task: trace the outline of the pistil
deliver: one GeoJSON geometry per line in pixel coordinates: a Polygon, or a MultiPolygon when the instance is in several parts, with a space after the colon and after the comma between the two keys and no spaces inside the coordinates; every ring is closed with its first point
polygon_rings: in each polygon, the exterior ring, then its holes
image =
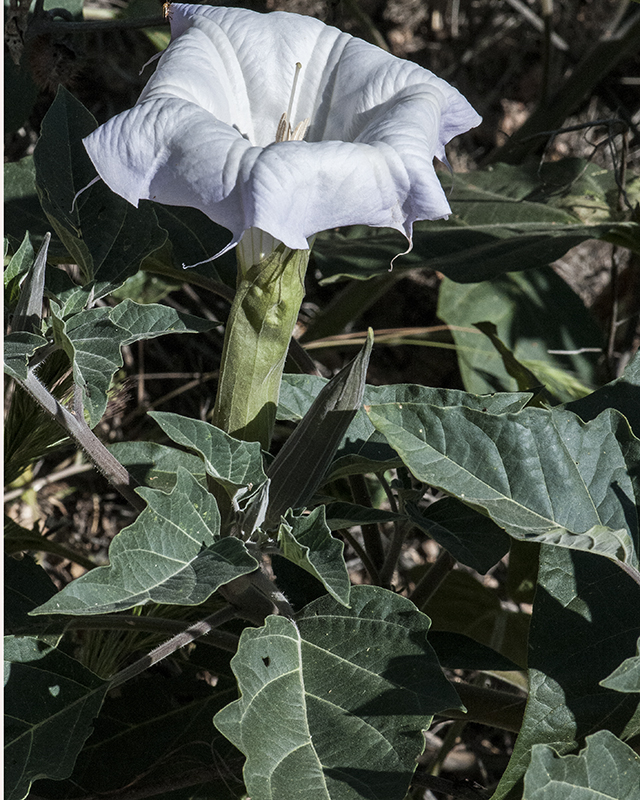
{"type": "Polygon", "coordinates": [[[310,121],[310,117],[301,121],[293,130],[290,123],[297,84],[299,75],[303,65],[298,61],[295,66],[295,71],[289,103],[287,111],[281,117],[278,125],[275,142],[294,141],[302,141],[309,127],[310,121]]]}

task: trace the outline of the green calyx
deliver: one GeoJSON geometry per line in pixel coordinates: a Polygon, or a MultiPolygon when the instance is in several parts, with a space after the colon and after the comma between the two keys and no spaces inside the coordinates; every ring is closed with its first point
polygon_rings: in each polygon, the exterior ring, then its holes
{"type": "Polygon", "coordinates": [[[245,266],[239,258],[237,292],[231,308],[226,330],[218,391],[212,417],[213,424],[236,437],[246,441],[258,441],[264,449],[268,449],[273,430],[282,374],[287,353],[304,294],[304,281],[310,250],[291,250],[281,244],[260,263],[245,266]]]}

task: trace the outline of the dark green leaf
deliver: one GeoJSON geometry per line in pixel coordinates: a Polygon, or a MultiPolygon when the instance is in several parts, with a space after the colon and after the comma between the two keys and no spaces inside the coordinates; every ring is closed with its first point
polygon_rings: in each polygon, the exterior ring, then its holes
{"type": "Polygon", "coordinates": [[[63,779],[71,774],[77,756],[92,729],[92,721],[98,713],[108,686],[74,659],[46,645],[37,639],[10,636],[5,638],[5,785],[8,791],[6,800],[22,800],[27,794],[32,781],[42,777],[63,779]]]}
{"type": "Polygon", "coordinates": [[[218,710],[238,694],[230,678],[219,679],[214,690],[198,671],[216,673],[204,659],[198,660],[198,647],[188,660],[176,659],[180,667],[170,675],[148,671],[141,679],[126,683],[106,698],[100,714],[94,723],[94,732],[79,755],[74,771],[68,780],[61,782],[39,781],[33,789],[37,796],[54,800],[69,800],[88,795],[123,795],[134,785],[142,794],[157,795],[159,787],[175,787],[177,778],[201,776],[185,789],[171,791],[169,796],[183,800],[228,800],[243,796],[241,778],[242,756],[213,728],[212,718],[218,710]]]}
{"type": "Polygon", "coordinates": [[[640,785],[640,756],[606,729],[587,737],[585,749],[578,755],[559,756],[552,747],[540,744],[534,746],[531,763],[525,776],[525,795],[528,800],[565,800],[571,796],[584,800],[630,800],[637,795],[640,785]]]}
{"type": "Polygon", "coordinates": [[[461,669],[503,671],[519,670],[519,666],[511,660],[495,650],[465,635],[448,631],[440,631],[432,630],[429,635],[429,641],[436,652],[439,660],[443,667],[450,669],[461,669]]]}
{"type": "Polygon", "coordinates": [[[37,186],[44,211],[74,260],[80,265],[85,282],[94,282],[94,299],[107,294],[136,272],[145,257],[163,245],[167,234],[159,227],[151,203],[142,202],[138,209],[109,190],[101,181],[76,198],[77,194],[88,186],[95,176],[95,170],[81,142],[97,125],[93,117],[64,87],[60,89],[42,124],[42,133],[34,153],[37,186]]]}
{"type": "MultiPolygon", "coordinates": [[[[450,279],[464,283],[490,280],[506,272],[540,267],[558,259],[574,246],[589,238],[613,239],[628,246],[638,246],[638,223],[617,220],[606,198],[616,176],[584,160],[577,166],[587,171],[596,212],[586,216],[581,210],[585,198],[573,194],[570,188],[576,177],[576,164],[572,164],[571,174],[560,177],[563,161],[549,169],[542,180],[537,172],[538,165],[511,166],[499,164],[486,170],[455,175],[449,197],[452,213],[447,221],[419,222],[414,225],[413,250],[394,262],[394,270],[405,270],[426,267],[440,271],[450,279]]],[[[355,228],[350,230],[320,234],[314,246],[315,259],[327,283],[345,277],[366,279],[387,271],[392,258],[406,250],[406,242],[399,233],[365,228],[355,228]]],[[[451,182],[450,176],[442,174],[441,179],[447,188],[451,182]]]]}
{"type": "Polygon", "coordinates": [[[327,524],[331,530],[337,530],[341,528],[348,528],[355,525],[374,524],[397,521],[405,519],[404,515],[393,512],[345,502],[328,503],[325,507],[327,517],[327,524]]]}
{"type": "MultiPolygon", "coordinates": [[[[7,633],[15,633],[19,630],[21,634],[36,632],[41,626],[40,621],[29,616],[29,612],[51,598],[56,592],[56,588],[44,569],[40,566],[29,556],[25,555],[19,559],[5,556],[4,574],[5,600],[5,629],[7,633]]],[[[56,638],[50,644],[55,644],[56,638]]]]}
{"type": "Polygon", "coordinates": [[[494,797],[500,800],[520,781],[529,765],[532,746],[545,743],[561,754],[571,752],[583,737],[604,727],[618,735],[628,737],[639,733],[638,695],[620,693],[600,685],[624,659],[634,655],[640,630],[640,587],[612,563],[587,553],[543,546],[529,640],[529,678],[530,692],[523,724],[511,759],[494,797]]]}
{"type": "Polygon", "coordinates": [[[431,623],[407,599],[376,587],[354,586],[349,610],[327,596],[307,605],[295,623],[282,617],[269,616],[263,628],[244,630],[239,650],[232,663],[243,696],[217,714],[213,723],[248,757],[244,772],[247,791],[254,800],[277,798],[316,800],[349,800],[358,798],[403,800],[423,744],[422,729],[428,726],[432,716],[440,710],[459,706],[457,695],[442,674],[435,654],[425,637],[431,623]]]}
{"type": "Polygon", "coordinates": [[[323,583],[326,589],[333,598],[344,605],[349,605],[350,579],[343,556],[344,542],[333,537],[325,519],[325,507],[321,506],[308,515],[295,517],[289,513],[279,527],[278,540],[283,556],[304,569],[323,583]]]}
{"type": "MultiPolygon", "coordinates": [[[[456,570],[449,573],[434,595],[421,609],[425,613],[432,619],[433,632],[439,631],[463,635],[496,651],[520,667],[525,669],[527,662],[527,640],[530,618],[526,613],[512,611],[503,608],[496,593],[480,583],[477,579],[468,573],[456,570]]],[[[425,568],[413,571],[412,578],[418,579],[425,568]]]]}
{"type": "Polygon", "coordinates": [[[219,533],[220,517],[214,498],[185,469],[179,468],[177,484],[171,494],[147,488],[139,488],[138,493],[149,503],[138,519],[115,538],[109,548],[110,566],[96,569],[75,580],[48,602],[36,609],[38,614],[55,613],[82,615],[120,611],[149,602],[184,605],[196,605],[203,602],[221,586],[256,569],[258,565],[240,540],[230,536],[221,538],[219,533]]]}

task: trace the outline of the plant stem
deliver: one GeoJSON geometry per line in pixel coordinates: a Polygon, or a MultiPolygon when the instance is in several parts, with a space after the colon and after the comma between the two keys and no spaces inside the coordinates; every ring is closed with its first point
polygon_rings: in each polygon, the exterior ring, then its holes
{"type": "Polygon", "coordinates": [[[403,521],[396,521],[393,526],[393,531],[390,543],[385,556],[384,562],[379,574],[380,582],[379,586],[389,587],[408,531],[412,526],[411,524],[403,521]]]}
{"type": "MultiPolygon", "coordinates": [[[[378,573],[384,562],[384,552],[380,530],[376,524],[362,524],[361,528],[366,551],[371,561],[375,566],[378,573]]],[[[354,501],[360,505],[368,508],[372,507],[370,496],[367,488],[365,479],[362,474],[348,476],[348,480],[354,501]]]]}
{"type": "Polygon", "coordinates": [[[438,716],[447,718],[479,723],[518,733],[521,727],[526,703],[526,698],[515,694],[477,686],[464,682],[455,682],[454,686],[464,705],[467,709],[466,713],[456,709],[446,711],[438,716]]]}
{"type": "Polygon", "coordinates": [[[350,532],[345,529],[340,529],[340,533],[345,539],[360,558],[371,580],[374,585],[380,585],[378,571],[367,554],[365,550],[350,532]]]}
{"type": "Polygon", "coordinates": [[[444,580],[451,571],[455,565],[456,561],[446,550],[442,549],[436,560],[415,587],[409,598],[416,606],[417,608],[422,609],[435,593],[444,580]]]}
{"type": "Polygon", "coordinates": [[[125,467],[121,465],[89,428],[84,419],[76,416],[70,412],[55,399],[38,379],[33,372],[29,371],[25,380],[18,382],[32,397],[76,442],[84,451],[96,467],[136,510],[141,511],[147,506],[143,500],[135,493],[134,489],[138,484],[125,467]]]}
{"type": "Polygon", "coordinates": [[[207,634],[213,629],[237,617],[236,610],[231,606],[227,606],[199,622],[195,623],[153,650],[145,656],[114,675],[110,681],[110,688],[114,688],[124,683],[193,641],[197,638],[207,634]]]}

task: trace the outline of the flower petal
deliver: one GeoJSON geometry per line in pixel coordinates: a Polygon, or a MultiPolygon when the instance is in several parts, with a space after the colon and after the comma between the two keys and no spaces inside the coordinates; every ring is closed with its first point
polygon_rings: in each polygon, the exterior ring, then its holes
{"type": "Polygon", "coordinates": [[[257,227],[295,249],[306,249],[308,237],[327,228],[355,224],[396,228],[410,239],[413,221],[445,217],[451,210],[433,168],[433,157],[444,159],[444,146],[452,137],[480,123],[480,117],[457,91],[428,71],[310,18],[282,12],[263,15],[248,10],[174,4],[172,8],[172,41],[135,107],[113,118],[83,141],[101,177],[113,190],[136,205],[140,198],[197,208],[232,232],[232,246],[247,228],[257,227]],[[303,65],[290,121],[294,125],[308,116],[311,121],[306,141],[273,142],[280,116],[288,108],[296,61],[303,65]]]}

